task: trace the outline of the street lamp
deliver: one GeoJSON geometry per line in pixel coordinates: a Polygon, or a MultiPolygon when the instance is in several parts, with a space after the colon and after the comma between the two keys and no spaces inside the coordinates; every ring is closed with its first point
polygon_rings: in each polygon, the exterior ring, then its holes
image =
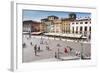
{"type": "Polygon", "coordinates": [[[59,47],[62,45],[58,44],[57,44],[58,48],[57,51],[58,49],[58,55],[57,53],[58,58],[57,56],[58,60],[59,58],[59,47]]]}
{"type": "MultiPolygon", "coordinates": [[[[79,42],[81,47],[80,52],[80,58],[83,59],[83,45],[82,41],[79,41],[78,39],[78,43],[79,42]]],[[[80,37],[81,40],[83,35],[80,37]]]]}
{"type": "Polygon", "coordinates": [[[84,58],[83,55],[83,44],[84,43],[80,42],[81,46],[81,56],[80,54],[82,60],[84,58]]]}

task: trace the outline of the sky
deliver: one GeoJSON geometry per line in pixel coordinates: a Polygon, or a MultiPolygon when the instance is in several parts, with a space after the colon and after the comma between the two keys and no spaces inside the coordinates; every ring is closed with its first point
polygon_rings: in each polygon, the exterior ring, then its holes
{"type": "MultiPolygon", "coordinates": [[[[60,18],[68,18],[68,14],[72,12],[68,12],[54,11],[46,11],[32,10],[23,10],[23,15],[22,13],[23,17],[23,21],[28,20],[39,21],[40,23],[41,19],[47,18],[47,17],[52,15],[56,16],[60,18]]],[[[76,14],[77,18],[82,18],[80,19],[87,17],[91,17],[91,13],[87,13],[77,12],[73,12],[76,14]]]]}

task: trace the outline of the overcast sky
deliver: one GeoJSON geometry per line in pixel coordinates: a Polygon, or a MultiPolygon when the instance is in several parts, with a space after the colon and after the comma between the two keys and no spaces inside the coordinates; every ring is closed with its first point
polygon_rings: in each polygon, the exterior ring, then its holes
{"type": "MultiPolygon", "coordinates": [[[[68,14],[72,12],[68,12],[54,11],[46,11],[32,10],[23,10],[23,21],[26,20],[32,20],[37,21],[41,21],[41,19],[46,18],[49,16],[54,15],[60,18],[68,18],[68,14]]],[[[78,19],[79,18],[91,17],[91,13],[85,13],[79,12],[75,12],[78,19]]]]}

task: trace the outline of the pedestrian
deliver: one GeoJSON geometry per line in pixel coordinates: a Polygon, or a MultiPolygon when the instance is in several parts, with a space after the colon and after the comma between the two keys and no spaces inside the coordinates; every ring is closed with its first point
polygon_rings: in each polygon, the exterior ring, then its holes
{"type": "Polygon", "coordinates": [[[49,50],[50,50],[49,46],[46,46],[46,49],[49,50]]]}
{"type": "Polygon", "coordinates": [[[57,58],[57,53],[55,51],[55,58],[57,58]]]}
{"type": "Polygon", "coordinates": [[[80,56],[80,52],[76,51],[76,56],[80,56]]]}
{"type": "Polygon", "coordinates": [[[34,47],[35,57],[37,54],[37,45],[35,45],[34,47]]]}
{"type": "Polygon", "coordinates": [[[43,44],[43,39],[41,39],[40,44],[43,44]]]}
{"type": "Polygon", "coordinates": [[[38,46],[38,50],[40,53],[40,46],[38,46]]]}
{"type": "Polygon", "coordinates": [[[78,53],[76,51],[76,56],[78,56],[78,53]]]}
{"type": "Polygon", "coordinates": [[[68,51],[66,47],[64,50],[65,53],[68,53],[68,51]]]}
{"type": "Polygon", "coordinates": [[[69,46],[70,51],[70,53],[73,49],[70,47],[69,46]]]}
{"type": "Polygon", "coordinates": [[[23,48],[27,47],[26,46],[25,42],[24,44],[23,42],[23,48]]]}
{"type": "Polygon", "coordinates": [[[32,46],[32,42],[30,42],[31,47],[32,46]]]}

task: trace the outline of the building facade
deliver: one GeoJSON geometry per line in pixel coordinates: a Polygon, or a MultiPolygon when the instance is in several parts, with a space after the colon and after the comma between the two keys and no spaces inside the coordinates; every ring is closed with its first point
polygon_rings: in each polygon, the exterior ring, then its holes
{"type": "Polygon", "coordinates": [[[53,32],[56,33],[61,33],[62,32],[61,29],[61,23],[62,23],[60,19],[56,20],[53,21],[54,27],[53,32]]]}
{"type": "Polygon", "coordinates": [[[91,37],[91,19],[79,19],[81,20],[77,20],[70,22],[70,33],[75,34],[82,34],[82,35],[87,37],[91,37]]]}
{"type": "Polygon", "coordinates": [[[31,32],[31,25],[34,23],[30,20],[28,21],[23,21],[23,32],[31,32]]]}
{"type": "Polygon", "coordinates": [[[56,16],[48,16],[47,18],[43,19],[41,19],[41,24],[42,30],[40,31],[43,31],[47,33],[60,33],[61,31],[61,20],[58,20],[60,19],[56,16]]]}
{"type": "Polygon", "coordinates": [[[62,21],[61,30],[62,28],[62,33],[70,33],[70,22],[72,21],[74,21],[68,18],[61,19],[62,21]]]}
{"type": "Polygon", "coordinates": [[[82,36],[91,38],[91,19],[90,18],[84,19],[76,19],[76,15],[74,13],[70,13],[68,18],[61,18],[61,19],[58,17],[53,15],[51,16],[46,17],[48,18],[41,19],[41,22],[33,21],[31,20],[27,21],[23,21],[23,32],[36,32],[51,33],[61,33],[68,34],[66,33],[77,34],[81,34],[82,36]]]}
{"type": "Polygon", "coordinates": [[[28,21],[23,21],[23,32],[40,32],[40,27],[41,23],[39,22],[34,21],[30,20],[26,20],[28,21]]]}
{"type": "Polygon", "coordinates": [[[76,19],[76,15],[73,13],[74,14],[69,14],[69,18],[66,18],[60,19],[56,16],[52,15],[53,16],[48,16],[47,18],[43,19],[41,19],[41,24],[42,22],[41,27],[42,25],[42,30],[40,30],[45,32],[49,33],[47,32],[54,33],[70,33],[70,22],[76,19]]]}

